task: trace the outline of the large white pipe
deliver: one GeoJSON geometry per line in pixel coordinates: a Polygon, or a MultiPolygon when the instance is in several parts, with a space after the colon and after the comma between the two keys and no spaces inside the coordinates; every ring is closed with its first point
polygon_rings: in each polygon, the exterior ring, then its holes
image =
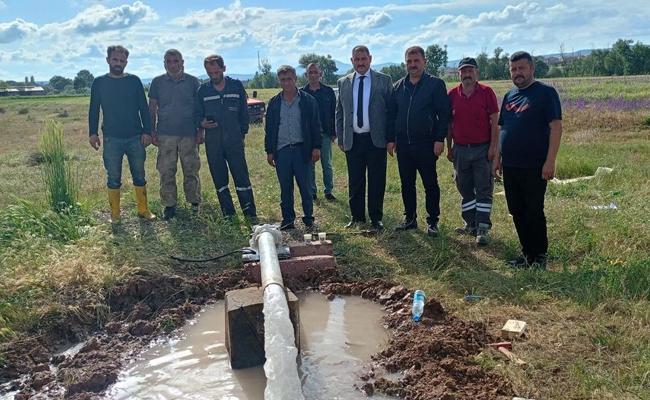
{"type": "Polygon", "coordinates": [[[301,384],[296,363],[298,350],[295,346],[295,339],[294,330],[289,315],[289,311],[280,267],[277,253],[277,249],[281,242],[281,234],[277,227],[270,225],[263,225],[256,228],[250,245],[257,248],[260,256],[260,264],[261,278],[264,291],[264,308],[265,350],[266,360],[264,367],[267,382],[265,390],[265,400],[304,400],[301,388],[301,384]]]}

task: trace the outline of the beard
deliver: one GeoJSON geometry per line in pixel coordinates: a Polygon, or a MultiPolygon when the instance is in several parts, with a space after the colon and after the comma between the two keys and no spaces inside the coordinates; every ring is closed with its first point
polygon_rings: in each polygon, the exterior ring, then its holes
{"type": "Polygon", "coordinates": [[[223,80],[224,78],[222,75],[221,77],[213,78],[211,78],[211,83],[215,85],[219,85],[223,80]]]}
{"type": "Polygon", "coordinates": [[[111,66],[110,69],[110,73],[113,75],[122,75],[124,68],[120,66],[111,66]]]}

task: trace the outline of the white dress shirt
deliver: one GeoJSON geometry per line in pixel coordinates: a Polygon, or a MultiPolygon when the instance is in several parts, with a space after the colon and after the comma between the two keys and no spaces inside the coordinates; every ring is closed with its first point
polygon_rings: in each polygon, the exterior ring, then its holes
{"type": "Polygon", "coordinates": [[[356,133],[366,133],[370,132],[369,113],[369,107],[371,87],[371,78],[370,69],[367,70],[363,81],[364,85],[363,92],[363,126],[358,128],[357,121],[358,88],[360,80],[358,76],[362,76],[356,72],[355,73],[353,81],[353,131],[356,133]]]}

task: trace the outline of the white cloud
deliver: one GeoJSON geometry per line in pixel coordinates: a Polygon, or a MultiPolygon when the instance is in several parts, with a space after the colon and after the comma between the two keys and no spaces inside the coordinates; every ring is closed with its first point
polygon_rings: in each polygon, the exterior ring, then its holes
{"type": "Polygon", "coordinates": [[[34,32],[39,28],[35,24],[24,21],[23,19],[18,18],[12,22],[6,23],[0,23],[0,43],[9,43],[23,38],[29,34],[34,32]]]}
{"type": "Polygon", "coordinates": [[[387,13],[382,11],[372,14],[368,15],[364,18],[355,20],[351,23],[351,27],[355,27],[365,29],[372,29],[379,28],[385,26],[391,22],[392,20],[391,16],[387,13]]]}
{"type": "Polygon", "coordinates": [[[136,1],[131,6],[127,4],[112,8],[108,8],[102,5],[98,5],[92,6],[84,10],[71,19],[62,23],[54,23],[43,26],[43,33],[68,33],[71,31],[84,35],[101,32],[127,29],[141,22],[148,22],[156,20],[158,16],[154,9],[140,1],[136,1]]]}

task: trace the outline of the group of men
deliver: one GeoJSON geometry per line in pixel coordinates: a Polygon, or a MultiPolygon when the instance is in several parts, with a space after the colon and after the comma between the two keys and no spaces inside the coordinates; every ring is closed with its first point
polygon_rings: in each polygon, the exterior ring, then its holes
{"type": "MultiPolygon", "coordinates": [[[[338,97],[332,88],[321,82],[322,72],[317,64],[309,64],[306,70],[308,84],[298,89],[296,69],[284,64],[276,72],[282,90],[268,102],[265,121],[265,149],[268,164],[275,168],[281,191],[282,230],[295,229],[294,179],[299,188],[305,229],[314,227],[313,204],[317,197],[314,166],[321,159],[325,199],[333,201],[332,143],[336,142],[346,158],[351,220],[345,227],[352,228],[366,222],[366,209],[373,230],[383,230],[383,205],[388,155],[397,157],[405,219],[395,230],[417,229],[416,179],[419,173],[425,192],[427,235],[437,236],[440,213],[440,190],[435,166],[447,140],[447,157],[453,164],[456,184],[461,197],[461,214],[465,224],[456,232],[475,236],[478,245],[488,245],[494,176],[503,175],[506,198],[522,247],[522,256],[510,261],[514,267],[546,266],[548,243],[543,203],[547,180],[553,178],[562,129],[560,100],[554,89],[535,80],[533,59],[527,52],[516,52],[510,57],[509,66],[514,87],[504,97],[500,111],[494,90],[478,81],[478,66],[474,58],[465,58],[458,63],[459,85],[447,91],[444,81],[425,72],[426,56],[420,45],[405,50],[406,76],[394,83],[389,76],[371,69],[372,56],[365,45],[352,48],[353,72],[338,80],[338,97]]],[[[169,49],[164,56],[165,73],[151,81],[148,107],[140,79],[124,73],[129,51],[121,46],[108,47],[109,74],[96,78],[92,85],[89,118],[90,144],[97,150],[100,144],[97,132],[100,107],[103,113],[104,157],[112,222],[120,222],[121,160],[126,153],[135,187],[138,215],[146,219],[155,219],[147,205],[144,167],[145,147],[151,143],[158,146],[157,168],[160,174],[160,196],[165,220],[175,217],[177,198],[175,177],[179,157],[183,171],[185,198],[197,212],[201,201],[199,145],[205,142],[207,159],[223,215],[227,217],[236,214],[229,188],[229,171],[232,176],[243,214],[253,222],[258,218],[244,150],[248,126],[247,95],[241,82],[223,75],[227,69],[220,55],[207,56],[203,62],[210,80],[204,83],[184,72],[181,52],[169,49]]]]}

